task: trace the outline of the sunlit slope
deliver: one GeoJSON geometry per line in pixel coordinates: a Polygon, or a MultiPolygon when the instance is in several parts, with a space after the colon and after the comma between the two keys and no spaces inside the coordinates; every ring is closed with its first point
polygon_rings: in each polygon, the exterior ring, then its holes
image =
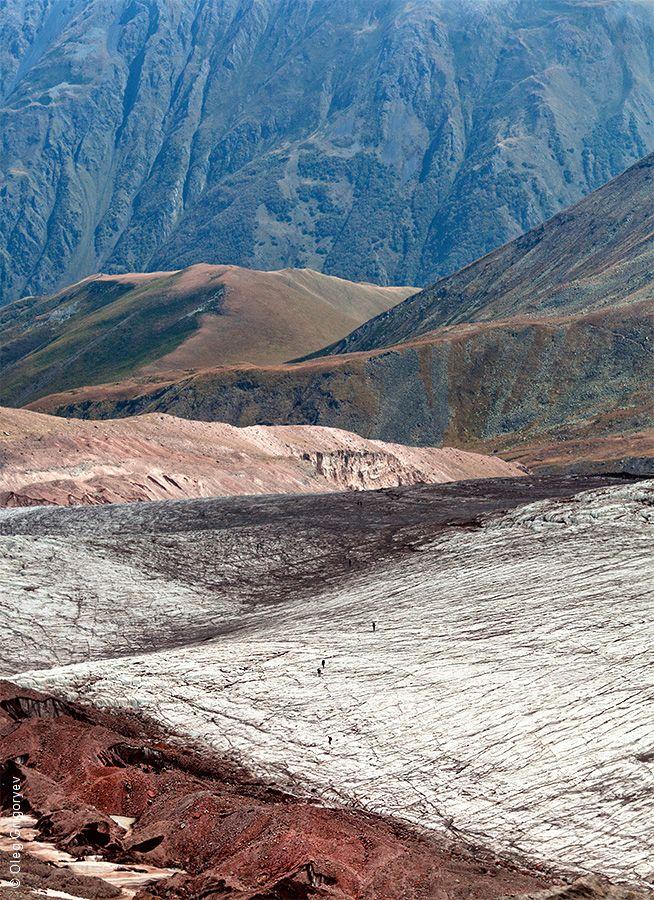
{"type": "Polygon", "coordinates": [[[414,291],[410,288],[387,288],[350,282],[308,270],[261,272],[225,266],[196,265],[182,271],[112,276],[101,275],[88,278],[48,298],[27,298],[0,309],[0,402],[17,406],[52,392],[141,373],[147,376],[160,371],[179,374],[200,367],[237,363],[274,364],[312,350],[398,302],[414,291]]]}

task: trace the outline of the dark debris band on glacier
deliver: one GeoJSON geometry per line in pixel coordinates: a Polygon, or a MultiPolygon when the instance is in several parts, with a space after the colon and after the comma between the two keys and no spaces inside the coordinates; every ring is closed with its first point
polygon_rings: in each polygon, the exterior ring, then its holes
{"type": "MultiPolygon", "coordinates": [[[[20,683],[108,706],[135,707],[173,729],[243,759],[260,774],[313,791],[331,801],[349,801],[429,827],[450,827],[500,850],[526,854],[567,867],[600,871],[615,877],[654,883],[654,650],[652,642],[654,611],[654,483],[646,482],[582,493],[570,501],[544,500],[490,519],[480,528],[432,534],[405,555],[381,555],[378,565],[348,579],[305,590],[301,598],[242,608],[234,583],[220,601],[183,581],[141,572],[123,559],[106,557],[107,546],[57,536],[3,536],[3,579],[9,571],[10,617],[24,611],[18,628],[77,653],[113,657],[12,675],[20,683]],[[149,614],[157,628],[177,629],[223,618],[224,633],[192,646],[116,658],[120,630],[136,635],[149,614]],[[62,597],[76,578],[89,580],[97,594],[97,616],[84,612],[83,646],[76,647],[79,619],[63,612],[62,597]],[[47,552],[63,575],[45,591],[24,591],[20,583],[47,552]]],[[[56,665],[56,652],[43,652],[39,665],[56,665]]]]}

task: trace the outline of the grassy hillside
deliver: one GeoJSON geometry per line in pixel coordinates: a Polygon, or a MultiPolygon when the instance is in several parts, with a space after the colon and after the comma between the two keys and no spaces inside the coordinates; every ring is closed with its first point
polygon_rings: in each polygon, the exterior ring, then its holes
{"type": "Polygon", "coordinates": [[[198,368],[242,362],[270,364],[314,350],[412,293],[413,288],[387,288],[349,282],[310,271],[257,272],[230,267],[197,265],[178,272],[91,277],[51,297],[25,299],[0,309],[0,403],[19,406],[48,393],[130,376],[139,371],[146,377],[165,370],[169,377],[198,368]]]}
{"type": "Polygon", "coordinates": [[[654,427],[654,409],[651,387],[654,382],[654,307],[650,303],[568,317],[531,319],[525,318],[448,327],[416,340],[383,350],[328,357],[290,366],[218,368],[173,381],[159,380],[155,385],[135,381],[78,390],[40,400],[33,408],[65,415],[98,418],[162,411],[189,418],[223,421],[238,425],[261,423],[330,425],[358,432],[366,437],[426,445],[446,444],[514,456],[529,464],[547,465],[549,460],[561,456],[561,444],[576,442],[577,460],[585,458],[598,438],[621,438],[604,444],[608,460],[632,455],[631,444],[643,429],[654,427]],[[547,444],[551,448],[545,455],[538,449],[547,444]]]}

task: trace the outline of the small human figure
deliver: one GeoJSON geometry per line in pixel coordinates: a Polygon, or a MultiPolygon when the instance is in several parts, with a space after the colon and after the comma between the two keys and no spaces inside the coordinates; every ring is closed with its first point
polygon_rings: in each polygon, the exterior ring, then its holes
{"type": "Polygon", "coordinates": [[[372,631],[375,632],[376,630],[376,623],[374,620],[372,623],[372,631]]]}
{"type": "Polygon", "coordinates": [[[322,661],[321,665],[323,669],[325,668],[326,660],[324,659],[322,659],[322,661]]]}
{"type": "Polygon", "coordinates": [[[322,672],[322,670],[320,666],[319,668],[318,666],[317,671],[318,676],[321,676],[322,672]]]}
{"type": "Polygon", "coordinates": [[[332,737],[330,736],[328,736],[328,743],[331,747],[332,741],[332,737]]]}

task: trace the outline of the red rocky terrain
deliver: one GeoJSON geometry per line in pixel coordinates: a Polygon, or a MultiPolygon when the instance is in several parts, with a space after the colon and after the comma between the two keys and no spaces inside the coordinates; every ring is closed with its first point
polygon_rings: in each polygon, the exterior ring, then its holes
{"type": "MultiPolygon", "coordinates": [[[[0,684],[0,764],[3,776],[2,802],[7,814],[12,802],[9,785],[18,777],[23,791],[23,811],[34,817],[39,837],[61,849],[66,859],[95,855],[113,862],[117,874],[133,865],[136,871],[179,870],[134,891],[117,888],[111,878],[80,876],[64,863],[44,863],[32,855],[40,843],[24,842],[23,887],[12,896],[33,896],[44,887],[67,891],[84,898],[124,897],[196,900],[227,897],[254,900],[321,898],[417,898],[445,900],[489,900],[512,897],[557,898],[609,897],[622,900],[644,896],[595,879],[574,882],[534,865],[496,857],[481,848],[464,844],[454,832],[449,838],[420,835],[400,823],[355,809],[326,808],[309,799],[293,797],[255,779],[231,763],[170,741],[153,726],[125,713],[111,715],[63,702],[47,695],[4,682],[0,684]]],[[[0,865],[8,864],[7,852],[0,854],[0,865]]]]}
{"type": "MultiPolygon", "coordinates": [[[[486,900],[545,888],[553,883],[553,876],[465,845],[458,841],[424,837],[395,822],[359,810],[332,809],[281,792],[273,786],[256,781],[230,763],[169,742],[154,728],[126,714],[111,715],[64,703],[46,695],[2,682],[0,689],[0,761],[3,771],[3,807],[10,806],[9,784],[16,775],[24,788],[24,810],[37,818],[38,833],[75,857],[97,853],[119,864],[140,863],[181,870],[139,891],[137,898],[298,898],[476,898],[486,900]]],[[[99,892],[82,896],[112,896],[99,892]]]]}

